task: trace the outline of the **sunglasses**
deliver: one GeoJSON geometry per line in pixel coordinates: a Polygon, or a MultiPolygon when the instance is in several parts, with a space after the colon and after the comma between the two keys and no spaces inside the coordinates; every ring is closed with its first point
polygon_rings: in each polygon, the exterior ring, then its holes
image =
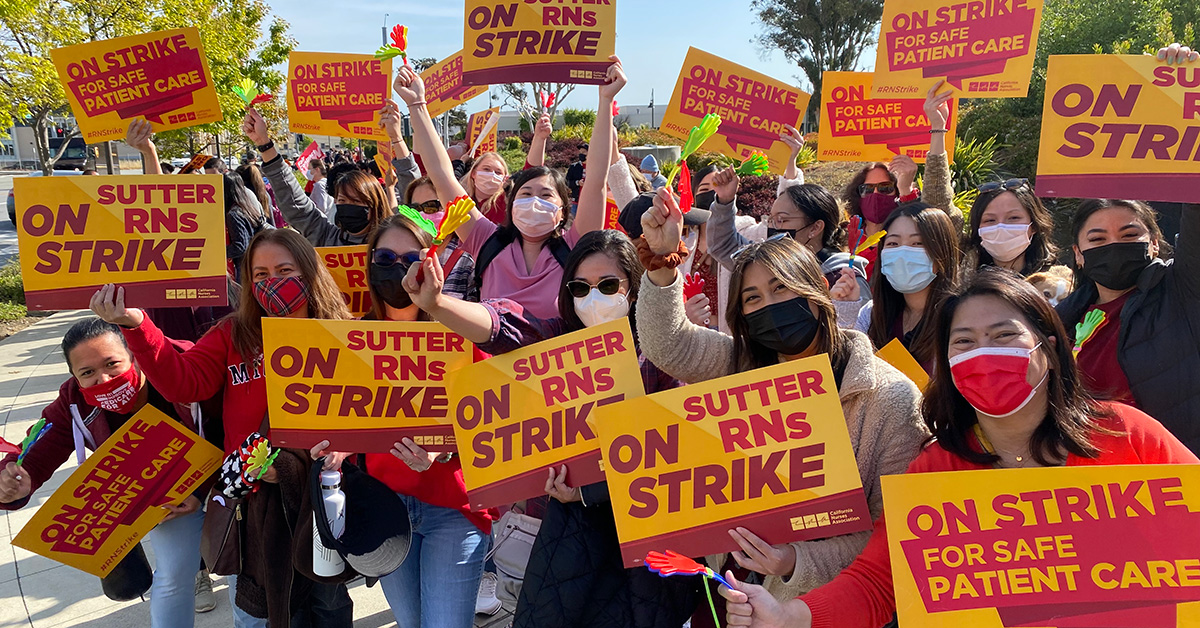
{"type": "Polygon", "coordinates": [[[628,280],[612,277],[606,277],[598,283],[594,285],[582,280],[572,280],[566,283],[566,287],[573,298],[583,298],[587,296],[593,288],[599,290],[601,294],[608,296],[618,293],[622,284],[628,280]]]}
{"type": "Polygon", "coordinates": [[[735,250],[731,257],[732,260],[736,260],[752,248],[759,246],[768,242],[778,241],[791,236],[787,233],[777,233],[760,242],[752,242],[742,246],[735,250]]]}
{"type": "Polygon", "coordinates": [[[427,214],[436,214],[442,210],[442,206],[439,200],[433,199],[414,206],[421,212],[427,214]]]}
{"type": "Polygon", "coordinates": [[[421,259],[421,255],[419,251],[413,251],[402,254],[398,254],[390,249],[382,248],[373,249],[372,256],[372,263],[380,267],[385,268],[393,266],[398,263],[402,263],[406,265],[411,265],[421,259]]]}
{"type": "Polygon", "coordinates": [[[889,182],[887,183],[883,183],[871,184],[867,183],[861,184],[858,188],[858,192],[861,198],[872,192],[888,195],[895,195],[897,191],[896,185],[889,182]]]}
{"type": "Polygon", "coordinates": [[[984,194],[1000,190],[1009,191],[1019,189],[1028,185],[1029,181],[1025,178],[1015,178],[1002,181],[995,181],[985,183],[977,187],[977,193],[984,194]]]}

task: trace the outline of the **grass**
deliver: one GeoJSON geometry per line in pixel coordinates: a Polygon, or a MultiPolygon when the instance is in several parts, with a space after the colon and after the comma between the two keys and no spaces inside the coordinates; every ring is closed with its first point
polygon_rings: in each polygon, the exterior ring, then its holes
{"type": "Polygon", "coordinates": [[[9,264],[0,269],[0,321],[7,321],[16,320],[26,317],[28,313],[25,306],[25,298],[19,260],[15,257],[9,264]]]}

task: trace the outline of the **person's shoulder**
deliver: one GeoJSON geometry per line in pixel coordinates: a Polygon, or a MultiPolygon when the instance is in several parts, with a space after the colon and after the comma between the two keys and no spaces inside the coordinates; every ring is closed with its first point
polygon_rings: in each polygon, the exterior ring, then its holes
{"type": "Polygon", "coordinates": [[[1096,425],[1105,431],[1093,436],[1092,443],[1101,451],[1113,453],[1123,448],[1130,448],[1139,459],[1148,462],[1195,462],[1195,455],[1187,452],[1187,448],[1168,430],[1159,421],[1137,408],[1119,402],[1101,402],[1100,406],[1107,414],[1095,418],[1096,425]]]}

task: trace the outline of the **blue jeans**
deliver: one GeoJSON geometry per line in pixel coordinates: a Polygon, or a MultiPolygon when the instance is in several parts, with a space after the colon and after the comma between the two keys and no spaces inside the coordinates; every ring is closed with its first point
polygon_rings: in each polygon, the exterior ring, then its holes
{"type": "Polygon", "coordinates": [[[153,581],[150,592],[150,604],[151,626],[155,628],[191,628],[194,624],[195,579],[200,566],[200,543],[204,514],[202,510],[172,520],[160,523],[148,533],[147,538],[154,552],[154,562],[153,581]]]}
{"type": "Polygon", "coordinates": [[[268,624],[267,619],[262,619],[254,617],[238,607],[236,603],[236,590],[237,576],[225,576],[228,587],[229,600],[232,610],[234,620],[233,624],[234,628],[267,628],[268,624]]]}
{"type": "Polygon", "coordinates": [[[429,505],[411,496],[399,495],[407,505],[412,529],[412,541],[408,555],[398,570],[380,580],[381,587],[392,609],[399,628],[471,628],[474,618],[475,602],[482,573],[483,562],[490,545],[490,538],[457,510],[429,505]]]}

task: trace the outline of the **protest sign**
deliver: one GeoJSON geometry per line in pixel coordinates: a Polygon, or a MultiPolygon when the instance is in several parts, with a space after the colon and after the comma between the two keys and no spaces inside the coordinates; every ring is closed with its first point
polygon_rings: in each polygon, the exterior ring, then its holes
{"type": "MultiPolygon", "coordinates": [[[[818,160],[841,160],[875,162],[887,162],[897,155],[909,156],[918,163],[924,163],[930,144],[930,124],[924,112],[924,95],[918,98],[871,98],[872,74],[863,72],[841,72],[827,71],[822,74],[821,121],[818,133],[818,160]]],[[[948,132],[944,134],[948,161],[953,162],[953,148],[957,117],[957,102],[952,98],[948,103],[950,113],[948,125],[948,132]]]]}
{"type": "Polygon", "coordinates": [[[450,424],[447,374],[471,363],[472,345],[440,324],[429,322],[360,321],[263,318],[264,358],[272,440],[277,446],[307,449],[324,439],[331,441],[330,450],[385,454],[401,437],[409,437],[429,451],[455,451],[454,434],[450,424]]]}
{"type": "Polygon", "coordinates": [[[872,95],[876,97],[922,98],[932,85],[943,78],[958,91],[957,98],[985,98],[1023,97],[1027,95],[1034,62],[1043,4],[1043,0],[997,0],[966,2],[959,0],[887,0],[884,4],[872,95]]]}
{"type": "MultiPolygon", "coordinates": [[[[45,557],[103,578],[168,513],[160,506],[181,503],[211,474],[217,470],[224,456],[222,451],[148,404],[98,447],[43,504],[13,540],[13,544],[45,557]]],[[[71,430],[71,422],[53,424],[53,429],[71,430]]]]}
{"type": "Polygon", "coordinates": [[[198,31],[194,26],[117,38],[54,49],[50,53],[83,138],[89,144],[125,137],[130,120],[141,117],[151,122],[155,131],[176,129],[222,120],[223,116],[198,31]]]}
{"type": "Polygon", "coordinates": [[[496,152],[498,148],[498,124],[499,108],[492,108],[472,114],[469,118],[467,140],[472,149],[471,154],[477,156],[490,152],[496,152]]]}
{"type": "Polygon", "coordinates": [[[436,117],[488,91],[486,85],[466,85],[463,81],[463,52],[461,50],[429,68],[421,74],[426,90],[427,109],[431,117],[436,117]]]}
{"type": "Polygon", "coordinates": [[[708,149],[741,161],[755,152],[762,152],[767,156],[772,172],[782,173],[791,150],[780,138],[780,134],[786,132],[784,125],[799,127],[811,96],[796,88],[752,70],[695,48],[690,48],[659,130],[686,141],[692,128],[700,124],[705,115],[713,113],[721,116],[720,130],[702,146],[708,149]]]}
{"type": "Polygon", "coordinates": [[[288,82],[288,114],[289,130],[296,133],[326,135],[388,142],[389,138],[379,124],[379,111],[390,96],[392,59],[378,60],[373,55],[308,52],[290,52],[289,57],[288,82]]]}
{"type": "Polygon", "coordinates": [[[132,307],[214,306],[227,305],[223,184],[218,174],[182,178],[169,175],[126,175],[118,177],[18,177],[14,182],[21,269],[29,310],[88,309],[91,296],[103,285],[111,282],[124,287],[126,303],[132,307]]]}
{"type": "Polygon", "coordinates": [[[929,376],[915,358],[903,344],[899,338],[895,338],[876,352],[877,356],[898,370],[912,381],[922,391],[926,388],[929,382],[929,376]]]}
{"type": "Polygon", "coordinates": [[[319,258],[329,271],[338,287],[347,306],[356,318],[360,318],[371,310],[372,305],[367,277],[368,252],[364,246],[341,246],[339,247],[317,247],[316,250],[319,258]]]}
{"type": "Polygon", "coordinates": [[[743,526],[772,544],[823,538],[870,529],[872,524],[828,356],[821,355],[649,395],[598,410],[594,423],[601,440],[608,485],[625,567],[639,566],[648,552],[671,550],[691,557],[739,549],[727,530],[743,526]]]}
{"type": "Polygon", "coordinates": [[[615,51],[616,27],[616,0],[579,3],[575,6],[514,0],[466,0],[462,81],[469,86],[523,82],[550,82],[584,84],[602,84],[605,80],[610,57],[615,51]]]}
{"type": "Polygon", "coordinates": [[[881,477],[894,588],[901,627],[1019,626],[1175,628],[1177,604],[1200,601],[1200,493],[1200,465],[1146,465],[1138,466],[1086,466],[906,474],[881,477]]]}
{"type": "Polygon", "coordinates": [[[314,159],[321,160],[325,159],[325,154],[321,149],[316,141],[312,141],[296,159],[295,166],[300,172],[306,176],[310,165],[314,159]]]}
{"type": "Polygon", "coordinates": [[[204,164],[208,162],[213,156],[202,153],[196,153],[193,157],[185,166],[177,170],[174,174],[193,174],[203,169],[204,164]]]}
{"type": "Polygon", "coordinates": [[[472,509],[488,508],[544,494],[548,467],[568,466],[567,483],[577,487],[604,480],[599,443],[590,420],[597,408],[645,394],[631,329],[626,317],[619,320],[567,334],[476,363],[456,373],[451,382],[451,408],[468,496],[472,509]]]}
{"type": "Polygon", "coordinates": [[[1048,69],[1038,165],[1037,193],[1045,197],[1119,198],[1134,196],[1145,201],[1200,202],[1200,68],[1168,65],[1146,55],[1067,55],[1050,57],[1048,69]]]}

